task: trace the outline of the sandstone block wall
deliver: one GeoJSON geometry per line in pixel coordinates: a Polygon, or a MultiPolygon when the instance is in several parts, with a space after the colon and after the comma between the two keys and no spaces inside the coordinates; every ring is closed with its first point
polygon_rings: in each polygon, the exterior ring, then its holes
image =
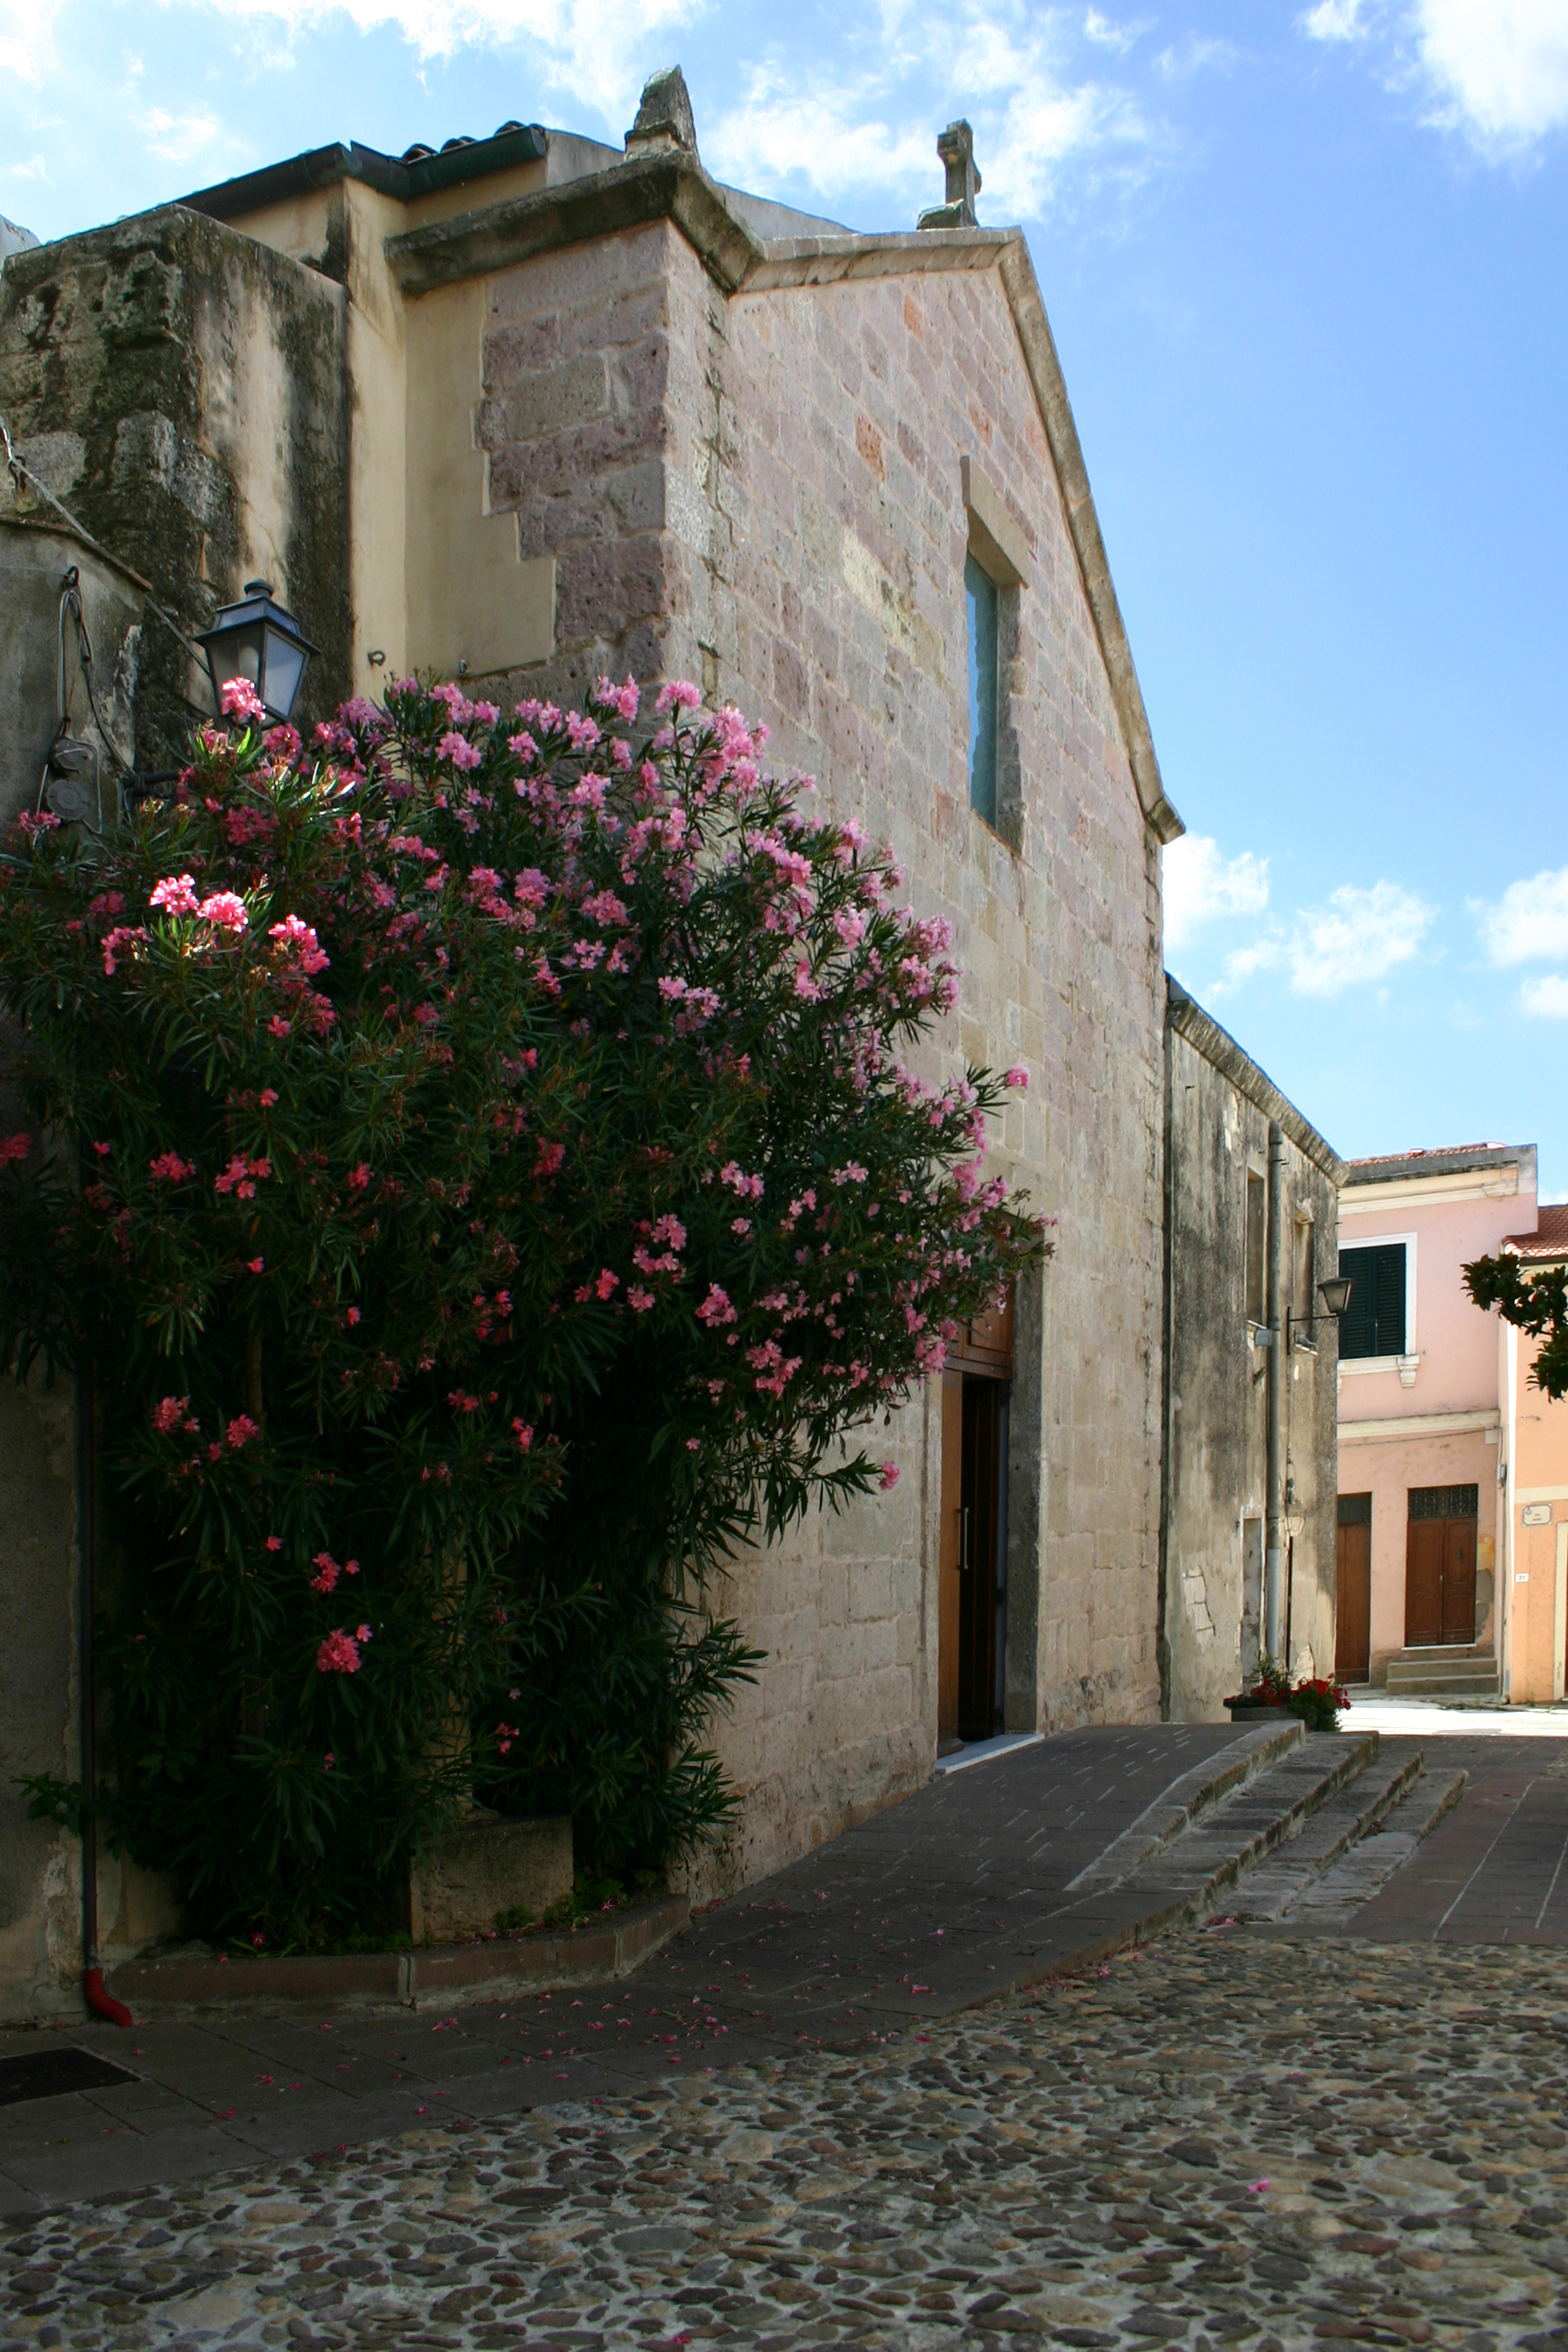
{"type": "MultiPolygon", "coordinates": [[[[995,1163],[1058,1220],[1056,1260],[1019,1307],[1012,1429],[1007,1721],[1028,1727],[1155,1714],[1162,1226],[1162,1017],[1158,853],[1139,807],[1045,436],[998,272],[955,269],[726,297],[678,232],[663,224],[520,264],[491,281],[483,421],[492,504],[517,503],[524,547],[558,557],[557,646],[547,685],[568,693],[598,669],[688,677],[770,724],[773,761],[812,773],[834,814],[856,814],[904,860],[915,905],[949,914],[966,979],[927,1073],[965,1060],[1028,1064],[1032,1086],[995,1134],[995,1163]],[[963,457],[984,471],[1032,551],[1028,586],[1005,598],[998,831],[969,808],[963,457]]],[[[724,1599],[770,1660],[718,1741],[749,1802],[729,1869],[749,1878],[925,1776],[935,1746],[937,1425],[923,1397],[876,1437],[906,1469],[897,1494],[802,1529],[773,1553],[742,1563],[724,1599]]]]}

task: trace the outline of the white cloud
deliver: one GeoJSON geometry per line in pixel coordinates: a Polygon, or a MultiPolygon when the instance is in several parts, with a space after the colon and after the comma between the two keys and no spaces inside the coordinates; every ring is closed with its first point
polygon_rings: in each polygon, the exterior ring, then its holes
{"type": "Polygon", "coordinates": [[[766,64],[751,73],[745,99],[710,126],[697,123],[703,161],[716,175],[762,193],[782,189],[791,178],[802,178],[817,189],[856,190],[892,186],[922,192],[928,205],[942,201],[932,125],[879,119],[879,95],[863,86],[819,84],[802,89],[799,74],[766,64]]]}
{"type": "MultiPolygon", "coordinates": [[[[363,34],[387,27],[400,33],[422,60],[449,58],[464,48],[528,44],[531,77],[604,112],[618,131],[630,125],[646,72],[672,59],[666,52],[669,30],[706,14],[710,0],[243,0],[243,13],[251,23],[270,19],[290,37],[344,17],[363,34]]],[[[0,0],[0,11],[13,10],[19,22],[28,0],[0,0]]],[[[224,0],[209,0],[209,5],[233,15],[224,0]]],[[[63,0],[44,0],[45,11],[57,11],[63,0]]]]}
{"type": "Polygon", "coordinates": [[[1188,833],[1176,840],[1163,854],[1163,883],[1165,943],[1169,950],[1184,946],[1200,927],[1220,917],[1262,913],[1268,902],[1268,861],[1245,851],[1226,862],[1222,856],[1215,838],[1188,833]]]}
{"type": "Polygon", "coordinates": [[[1235,65],[1240,54],[1235,44],[1226,38],[1189,34],[1162,51],[1154,60],[1157,69],[1167,81],[1187,79],[1212,67],[1226,71],[1235,65]]]}
{"type": "Polygon", "coordinates": [[[1127,24],[1119,24],[1107,17],[1099,10],[1091,6],[1088,9],[1083,25],[1084,37],[1090,42],[1125,55],[1152,26],[1155,20],[1149,17],[1140,18],[1127,24]]]}
{"type": "Polygon", "coordinates": [[[1505,968],[1530,961],[1568,959],[1568,866],[1510,884],[1496,905],[1476,900],[1468,901],[1490,963],[1505,968]]]}
{"type": "Polygon", "coordinates": [[[1548,974],[1529,980],[1522,984],[1519,997],[1520,1007],[1526,1014],[1535,1017],[1568,1020],[1568,978],[1561,974],[1548,974]]]}
{"type": "Polygon", "coordinates": [[[1460,128],[1482,151],[1516,152],[1568,123],[1568,0],[1415,0],[1413,28],[1417,53],[1437,99],[1436,120],[1460,128]]]}
{"type": "MultiPolygon", "coordinates": [[[[1097,187],[1142,183],[1165,134],[1147,121],[1131,89],[1073,65],[1080,25],[1060,9],[1029,7],[1025,0],[965,0],[945,16],[915,8],[911,0],[884,0],[873,34],[848,28],[839,55],[803,70],[797,57],[775,55],[751,68],[739,103],[710,125],[699,124],[704,157],[715,173],[764,193],[876,190],[916,211],[942,198],[934,137],[945,120],[961,113],[972,121],[982,179],[981,218],[992,224],[1040,215],[1059,194],[1068,167],[1091,175],[1097,187]],[[933,81],[949,93],[942,114],[932,112],[929,93],[933,81]]],[[[1086,35],[1100,49],[1114,47],[1108,20],[1095,15],[1086,35]]]]}
{"type": "Polygon", "coordinates": [[[1403,93],[1418,92],[1428,124],[1459,132],[1481,153],[1496,161],[1522,153],[1553,131],[1568,127],[1568,0],[1317,0],[1296,22],[1302,34],[1321,43],[1365,43],[1386,89],[1403,93]]]}
{"type": "Polygon", "coordinates": [[[7,75],[32,87],[38,87],[58,64],[53,29],[65,0],[0,0],[0,56],[7,75]]]}
{"type": "Polygon", "coordinates": [[[47,181],[48,176],[46,157],[39,152],[24,162],[16,163],[9,167],[11,175],[18,179],[47,181]]]}
{"type": "Polygon", "coordinates": [[[1347,884],[1331,892],[1324,906],[1301,911],[1289,944],[1292,987],[1299,994],[1334,996],[1349,986],[1378,981],[1395,967],[1415,958],[1437,910],[1404,887],[1381,879],[1368,889],[1347,884]]]}
{"type": "Polygon", "coordinates": [[[216,115],[210,112],[195,112],[176,117],[156,108],[140,118],[137,124],[155,153],[174,163],[184,163],[213,144],[225,127],[216,115]]]}
{"type": "Polygon", "coordinates": [[[1365,37],[1367,26],[1361,15],[1361,0],[1319,0],[1299,21],[1301,28],[1310,37],[1325,42],[1340,42],[1355,40],[1365,37]]]}
{"type": "Polygon", "coordinates": [[[1211,986],[1208,993],[1216,999],[1232,993],[1259,972],[1279,969],[1287,960],[1286,942],[1280,934],[1274,932],[1261,937],[1247,946],[1232,951],[1226,956],[1221,979],[1211,986]]]}

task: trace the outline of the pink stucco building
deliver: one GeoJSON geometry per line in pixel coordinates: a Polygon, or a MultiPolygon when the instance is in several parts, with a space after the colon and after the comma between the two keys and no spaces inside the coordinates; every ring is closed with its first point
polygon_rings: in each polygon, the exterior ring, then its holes
{"type": "Polygon", "coordinates": [[[1563,1696],[1568,1585],[1568,1404],[1552,1404],[1529,1383],[1535,1343],[1472,1304],[1461,1277],[1465,1263],[1510,1247],[1544,1263],[1568,1254],[1568,1209],[1538,1206],[1536,1148],[1484,1144],[1349,1162],[1340,1202],[1340,1270],[1353,1282],[1340,1341],[1337,1668],[1343,1678],[1401,1689],[1542,1703],[1563,1696]]]}

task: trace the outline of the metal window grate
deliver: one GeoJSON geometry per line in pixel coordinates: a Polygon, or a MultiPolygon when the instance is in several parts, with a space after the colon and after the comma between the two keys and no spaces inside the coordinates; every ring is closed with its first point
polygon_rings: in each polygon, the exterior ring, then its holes
{"type": "Polygon", "coordinates": [[[1338,1524],[1342,1526],[1370,1525],[1372,1517],[1372,1494],[1368,1492],[1357,1494],[1341,1494],[1338,1498],[1338,1524]]]}
{"type": "Polygon", "coordinates": [[[1475,1485],[1408,1489],[1408,1516],[1411,1520],[1449,1519],[1476,1519],[1479,1515],[1479,1487],[1475,1485]]]}

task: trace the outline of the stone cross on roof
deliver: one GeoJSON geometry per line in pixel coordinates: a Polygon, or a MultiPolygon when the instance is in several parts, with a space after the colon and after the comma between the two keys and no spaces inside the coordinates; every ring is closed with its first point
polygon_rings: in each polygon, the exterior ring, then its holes
{"type": "Polygon", "coordinates": [[[973,132],[967,121],[960,120],[949,125],[939,136],[936,145],[946,173],[946,199],[943,205],[921,213],[918,225],[921,230],[976,226],[975,199],[982,187],[982,178],[974,163],[973,132]]]}

